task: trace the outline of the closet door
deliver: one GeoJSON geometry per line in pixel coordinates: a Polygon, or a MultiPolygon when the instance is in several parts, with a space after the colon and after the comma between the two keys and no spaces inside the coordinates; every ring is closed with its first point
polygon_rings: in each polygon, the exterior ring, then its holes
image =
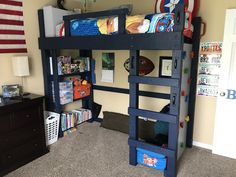
{"type": "Polygon", "coordinates": [[[236,9],[229,9],[226,11],[225,26],[223,46],[222,61],[221,59],[222,64],[219,85],[219,95],[217,99],[217,105],[215,123],[214,137],[213,146],[213,153],[236,159],[236,9]]]}

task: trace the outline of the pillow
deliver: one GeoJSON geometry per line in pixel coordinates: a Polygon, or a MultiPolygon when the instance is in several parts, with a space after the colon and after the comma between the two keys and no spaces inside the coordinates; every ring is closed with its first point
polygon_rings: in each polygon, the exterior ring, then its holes
{"type": "Polygon", "coordinates": [[[155,8],[155,12],[158,13],[170,13],[174,12],[175,6],[178,4],[182,4],[184,3],[187,8],[188,11],[192,12],[193,17],[197,15],[199,8],[200,1],[198,0],[156,0],[155,8]]]}

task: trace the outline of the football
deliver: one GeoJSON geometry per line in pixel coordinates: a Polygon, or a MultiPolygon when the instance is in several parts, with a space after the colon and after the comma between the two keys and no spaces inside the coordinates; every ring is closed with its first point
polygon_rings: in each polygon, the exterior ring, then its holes
{"type": "MultiPolygon", "coordinates": [[[[152,72],[153,71],[155,67],[152,61],[146,57],[142,56],[140,56],[139,59],[139,75],[143,76],[148,74],[152,72]]],[[[124,63],[124,68],[127,69],[125,70],[129,72],[130,68],[130,59],[128,58],[124,63]]]]}

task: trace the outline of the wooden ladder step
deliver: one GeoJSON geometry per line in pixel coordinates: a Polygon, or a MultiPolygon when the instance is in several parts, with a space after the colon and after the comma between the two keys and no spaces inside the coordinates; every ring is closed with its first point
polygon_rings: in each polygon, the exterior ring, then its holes
{"type": "Polygon", "coordinates": [[[144,142],[136,140],[129,138],[128,140],[128,144],[133,147],[140,148],[153,152],[158,153],[164,155],[168,157],[172,157],[174,158],[175,156],[176,151],[175,153],[175,151],[167,148],[164,148],[154,145],[144,142]]]}
{"type": "Polygon", "coordinates": [[[128,110],[129,115],[135,116],[139,116],[149,118],[156,120],[170,123],[175,124],[177,124],[178,123],[177,116],[168,114],[161,113],[147,110],[139,109],[137,109],[129,107],[128,110]]]}
{"type": "Polygon", "coordinates": [[[178,87],[180,86],[179,83],[179,79],[167,78],[150,77],[146,76],[134,76],[130,75],[128,79],[129,83],[135,83],[133,84],[137,83],[142,84],[157,85],[164,86],[174,87],[178,87]]]}

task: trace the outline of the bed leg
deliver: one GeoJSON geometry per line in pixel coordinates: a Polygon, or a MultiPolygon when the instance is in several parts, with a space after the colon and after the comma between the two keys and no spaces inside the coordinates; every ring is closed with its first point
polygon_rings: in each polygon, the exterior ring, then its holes
{"type": "Polygon", "coordinates": [[[176,166],[176,162],[175,158],[168,157],[167,168],[167,170],[165,170],[164,175],[166,177],[176,177],[177,173],[176,166]]]}
{"type": "Polygon", "coordinates": [[[137,152],[136,147],[134,147],[130,146],[129,149],[130,153],[129,151],[129,157],[130,155],[129,160],[129,164],[132,165],[136,166],[137,164],[137,152]]]}

